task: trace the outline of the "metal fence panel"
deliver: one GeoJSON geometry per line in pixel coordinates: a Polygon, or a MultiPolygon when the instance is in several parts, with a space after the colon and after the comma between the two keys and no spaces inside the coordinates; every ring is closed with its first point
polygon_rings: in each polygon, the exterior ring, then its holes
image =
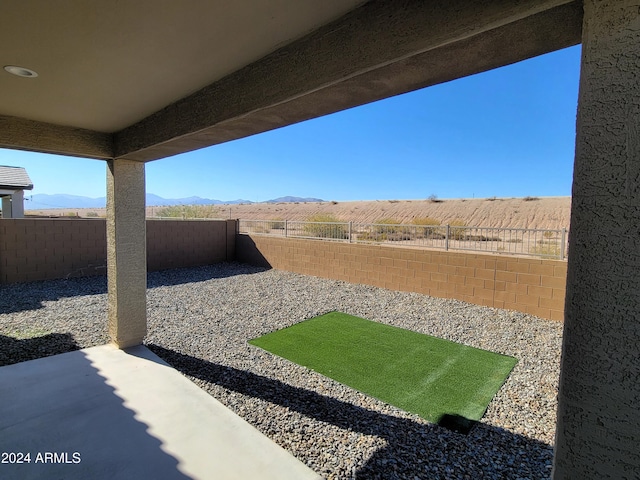
{"type": "Polygon", "coordinates": [[[543,258],[552,258],[565,259],[567,254],[568,229],[528,229],[506,228],[474,227],[455,225],[370,224],[346,222],[316,222],[273,220],[238,220],[239,233],[351,242],[356,243],[382,244],[450,250],[459,250],[516,255],[537,256],[543,258]]]}

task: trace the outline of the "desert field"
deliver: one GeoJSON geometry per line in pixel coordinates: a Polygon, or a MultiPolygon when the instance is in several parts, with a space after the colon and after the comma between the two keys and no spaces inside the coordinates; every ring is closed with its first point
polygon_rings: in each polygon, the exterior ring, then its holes
{"type": "MultiPolygon", "coordinates": [[[[341,221],[350,221],[358,223],[375,223],[382,219],[393,219],[401,223],[411,223],[415,218],[430,217],[446,224],[454,220],[462,220],[467,226],[501,228],[557,229],[569,228],[571,197],[525,197],[521,198],[452,199],[430,200],[386,200],[364,201],[329,201],[313,203],[258,203],[250,204],[205,206],[214,210],[215,218],[235,218],[249,220],[305,220],[315,214],[329,214],[341,221]]],[[[46,210],[26,211],[27,215],[99,217],[105,217],[105,209],[54,209],[46,210]]],[[[147,217],[156,217],[161,215],[166,207],[147,206],[147,217]]]]}

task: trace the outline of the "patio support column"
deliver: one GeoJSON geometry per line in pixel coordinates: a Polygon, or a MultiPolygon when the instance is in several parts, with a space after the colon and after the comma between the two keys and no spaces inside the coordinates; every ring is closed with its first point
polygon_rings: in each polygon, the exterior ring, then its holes
{"type": "Polygon", "coordinates": [[[553,479],[636,478],[640,471],[640,353],[640,80],[640,5],[638,0],[584,0],[583,47],[577,125],[564,331],[553,479]]]}
{"type": "Polygon", "coordinates": [[[121,348],[141,344],[146,332],[146,240],[145,205],[145,163],[116,159],[107,161],[107,262],[108,284],[108,312],[109,334],[112,342],[121,348]]]}
{"type": "Polygon", "coordinates": [[[11,196],[11,212],[12,218],[24,218],[24,194],[23,190],[17,190],[11,196]]]}
{"type": "Polygon", "coordinates": [[[11,197],[9,196],[3,196],[2,199],[2,217],[5,218],[13,218],[12,213],[12,206],[11,197]]]}

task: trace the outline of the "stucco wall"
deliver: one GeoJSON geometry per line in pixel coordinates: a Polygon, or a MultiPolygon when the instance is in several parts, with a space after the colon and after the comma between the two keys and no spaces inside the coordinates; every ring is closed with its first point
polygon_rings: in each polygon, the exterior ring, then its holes
{"type": "Polygon", "coordinates": [[[554,479],[623,479],[640,478],[640,289],[640,3],[636,0],[585,0],[582,57],[577,125],[567,285],[567,301],[560,382],[554,479]]]}
{"type": "Polygon", "coordinates": [[[298,273],[377,286],[394,290],[415,292],[445,298],[457,299],[480,305],[515,310],[533,314],[546,319],[563,320],[567,265],[564,261],[457,252],[431,251],[407,248],[261,236],[238,235],[236,241],[237,259],[242,262],[266,266],[298,273]]]}
{"type": "MultiPolygon", "coordinates": [[[[0,219],[0,283],[12,283],[81,276],[106,275],[106,224],[104,219],[61,219],[0,219]]],[[[217,221],[147,220],[147,267],[149,271],[211,264],[234,259],[235,221],[217,221]]]]}

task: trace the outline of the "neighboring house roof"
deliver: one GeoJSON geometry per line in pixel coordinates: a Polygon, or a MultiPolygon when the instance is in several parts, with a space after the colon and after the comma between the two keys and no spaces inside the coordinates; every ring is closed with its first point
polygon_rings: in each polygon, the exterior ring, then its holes
{"type": "Polygon", "coordinates": [[[3,166],[0,165],[0,189],[29,190],[33,189],[33,184],[25,169],[21,167],[3,166]]]}

